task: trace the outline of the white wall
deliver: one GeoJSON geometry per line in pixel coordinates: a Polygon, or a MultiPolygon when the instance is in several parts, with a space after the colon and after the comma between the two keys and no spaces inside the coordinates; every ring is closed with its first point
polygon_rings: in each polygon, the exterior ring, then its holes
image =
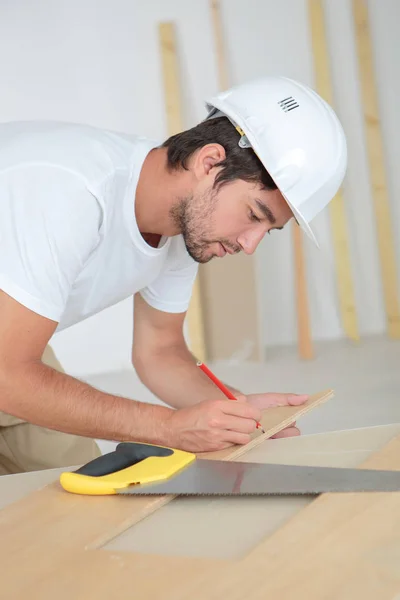
{"type": "MultiPolygon", "coordinates": [[[[20,0],[0,2],[0,63],[0,121],[43,118],[82,122],[163,139],[166,133],[160,57],[157,36],[157,21],[174,19],[177,29],[184,99],[185,126],[191,126],[204,116],[203,99],[218,89],[208,0],[68,0],[20,0]]],[[[356,60],[349,0],[326,2],[336,108],[348,134],[350,167],[343,187],[351,232],[351,250],[361,333],[383,332],[385,325],[373,213],[364,143],[356,60]]],[[[229,61],[229,75],[231,84],[266,73],[282,73],[314,85],[311,46],[305,0],[222,0],[221,4],[229,61]]],[[[394,200],[399,196],[400,117],[398,113],[400,49],[397,40],[400,6],[398,0],[370,0],[370,7],[383,135],[385,146],[400,278],[400,203],[394,200]]],[[[79,375],[128,366],[132,333],[131,301],[126,301],[54,337],[53,346],[68,372],[79,375]]],[[[296,337],[290,231],[268,235],[257,253],[260,315],[266,345],[294,342],[296,337]]],[[[313,334],[314,338],[331,338],[343,335],[338,313],[328,214],[324,214],[315,221],[315,228],[323,249],[319,253],[306,243],[307,265],[313,334]]]]}

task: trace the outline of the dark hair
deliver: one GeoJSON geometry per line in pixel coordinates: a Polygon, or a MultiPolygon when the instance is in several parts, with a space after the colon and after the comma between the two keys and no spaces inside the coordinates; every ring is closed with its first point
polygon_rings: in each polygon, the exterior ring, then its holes
{"type": "Polygon", "coordinates": [[[230,121],[225,117],[219,117],[204,121],[187,130],[169,137],[161,146],[167,148],[167,166],[168,170],[187,169],[187,162],[189,158],[196,150],[209,143],[217,143],[223,146],[227,157],[215,166],[223,167],[216,178],[214,185],[218,187],[238,179],[258,183],[265,189],[274,190],[277,186],[252,149],[239,147],[238,143],[240,135],[230,121]]]}

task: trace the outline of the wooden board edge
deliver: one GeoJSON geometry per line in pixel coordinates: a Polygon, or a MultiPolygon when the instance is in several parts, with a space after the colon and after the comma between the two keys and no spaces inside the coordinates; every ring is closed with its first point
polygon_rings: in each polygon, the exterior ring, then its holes
{"type": "Polygon", "coordinates": [[[260,433],[255,433],[252,440],[247,444],[243,446],[237,446],[220,451],[197,454],[198,458],[221,460],[233,460],[245,454],[253,448],[258,446],[271,437],[288,426],[296,420],[310,411],[331,399],[334,395],[334,390],[328,389],[321,392],[311,395],[305,404],[299,406],[283,407],[276,407],[265,409],[261,422],[266,434],[260,433]],[[278,422],[273,425],[269,423],[272,417],[277,411],[282,412],[289,412],[290,414],[278,422]]]}

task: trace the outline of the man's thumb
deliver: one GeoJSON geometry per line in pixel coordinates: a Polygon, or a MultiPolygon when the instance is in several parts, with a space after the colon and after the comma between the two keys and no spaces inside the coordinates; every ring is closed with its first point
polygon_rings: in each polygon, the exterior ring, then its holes
{"type": "Polygon", "coordinates": [[[247,397],[245,395],[241,394],[236,394],[235,396],[237,400],[241,402],[245,402],[247,401],[247,397]]]}

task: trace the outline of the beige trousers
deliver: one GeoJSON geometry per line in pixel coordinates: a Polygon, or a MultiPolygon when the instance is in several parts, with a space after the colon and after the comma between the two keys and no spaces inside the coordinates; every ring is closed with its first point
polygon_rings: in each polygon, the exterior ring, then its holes
{"type": "MultiPolygon", "coordinates": [[[[67,434],[34,425],[0,411],[0,475],[47,469],[52,468],[80,465],[93,459],[100,455],[101,451],[94,439],[67,434]]],[[[51,347],[47,346],[42,359],[44,363],[59,371],[64,372],[51,347]]]]}

